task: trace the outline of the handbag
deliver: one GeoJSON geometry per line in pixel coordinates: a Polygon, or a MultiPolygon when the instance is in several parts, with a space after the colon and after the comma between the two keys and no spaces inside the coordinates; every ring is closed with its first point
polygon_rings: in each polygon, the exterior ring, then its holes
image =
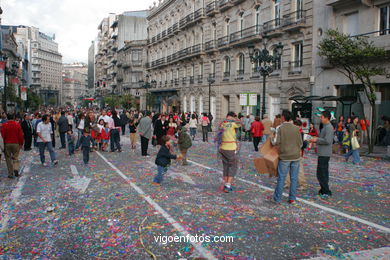
{"type": "Polygon", "coordinates": [[[356,150],[360,148],[360,146],[357,138],[354,132],[352,139],[351,137],[351,140],[352,150],[356,150]]]}

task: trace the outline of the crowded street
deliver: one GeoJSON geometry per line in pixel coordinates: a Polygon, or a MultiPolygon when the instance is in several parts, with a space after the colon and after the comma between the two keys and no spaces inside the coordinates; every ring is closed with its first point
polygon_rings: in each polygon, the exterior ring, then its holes
{"type": "Polygon", "coordinates": [[[184,166],[173,161],[162,186],[157,187],[151,184],[156,168],[154,161],[157,150],[150,146],[150,158],[141,157],[139,147],[135,153],[130,148],[130,138],[121,135],[122,153],[92,152],[89,165],[85,166],[79,153],[72,157],[68,156],[66,150],[56,150],[59,162],[58,166],[42,166],[36,150],[23,153],[21,159],[22,178],[16,179],[5,179],[5,163],[1,162],[1,231],[0,254],[8,258],[35,258],[84,259],[97,258],[150,259],[149,251],[159,259],[287,259],[320,257],[331,258],[344,258],[350,254],[366,259],[386,259],[389,255],[388,245],[389,233],[389,161],[363,157],[363,163],[360,167],[347,162],[340,156],[332,156],[330,164],[330,184],[334,195],[326,201],[317,196],[318,184],[315,176],[316,156],[312,151],[304,155],[304,165],[308,186],[298,191],[298,202],[291,205],[286,202],[276,205],[269,201],[277,179],[257,174],[252,161],[259,154],[253,150],[251,142],[243,142],[239,157],[239,167],[234,192],[224,193],[221,189],[221,167],[215,144],[204,142],[197,136],[188,155],[189,165],[184,166]],[[194,244],[188,243],[169,243],[165,245],[154,240],[155,235],[187,235],[233,236],[235,242],[194,244]]]}

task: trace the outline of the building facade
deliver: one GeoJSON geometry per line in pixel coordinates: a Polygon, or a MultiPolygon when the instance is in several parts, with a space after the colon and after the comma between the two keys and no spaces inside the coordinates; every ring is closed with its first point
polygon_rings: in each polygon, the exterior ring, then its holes
{"type": "Polygon", "coordinates": [[[36,92],[42,99],[44,105],[61,105],[62,85],[62,56],[58,50],[58,43],[55,42],[55,36],[49,36],[39,31],[39,28],[24,26],[18,26],[15,36],[18,40],[27,44],[28,48],[30,64],[30,86],[34,92],[36,92]]]}
{"type": "MultiPolygon", "coordinates": [[[[352,36],[361,35],[367,37],[375,46],[385,48],[389,53],[390,49],[390,0],[360,1],[345,0],[347,1],[328,0],[326,1],[315,1],[315,18],[313,26],[313,33],[314,37],[313,44],[315,47],[326,35],[326,31],[330,29],[335,29],[352,36]]],[[[328,65],[326,60],[314,54],[313,70],[315,79],[314,95],[323,96],[352,96],[357,97],[360,90],[356,89],[346,77],[336,69],[328,65]]],[[[387,75],[379,76],[373,79],[377,85],[378,101],[377,117],[379,118],[383,115],[389,115],[390,105],[390,72],[387,70],[387,75]]],[[[359,116],[363,116],[363,106],[365,114],[369,119],[370,112],[370,108],[368,104],[362,105],[358,101],[351,106],[344,106],[339,102],[315,102],[313,106],[325,106],[337,108],[337,116],[341,115],[350,116],[351,111],[359,116]]],[[[390,68],[390,62],[388,61],[380,65],[386,68],[390,68]]],[[[313,50],[314,53],[318,52],[316,46],[313,50]]],[[[377,124],[383,124],[380,120],[377,124]]]]}
{"type": "Polygon", "coordinates": [[[95,41],[92,41],[91,45],[88,50],[88,90],[94,90],[95,84],[95,41]]]}
{"type": "Polygon", "coordinates": [[[82,104],[83,98],[87,98],[88,82],[88,65],[81,63],[77,63],[73,64],[63,64],[63,89],[62,104],[76,106],[82,104]]]}
{"type": "Polygon", "coordinates": [[[135,11],[133,12],[125,12],[119,15],[111,14],[106,18],[104,18],[99,26],[98,41],[95,59],[96,92],[98,97],[113,93],[116,94],[123,93],[122,82],[120,77],[120,89],[118,86],[118,75],[120,64],[118,68],[118,51],[126,47],[125,46],[126,42],[133,41],[147,40],[147,20],[146,22],[147,11],[135,11]]]}
{"type": "Polygon", "coordinates": [[[275,47],[280,41],[284,46],[282,58],[275,63],[273,72],[267,77],[266,94],[266,113],[272,117],[277,114],[284,108],[291,108],[290,97],[296,95],[309,95],[312,90],[312,46],[313,0],[271,0],[259,1],[247,0],[191,1],[167,0],[151,8],[148,18],[149,24],[148,32],[149,36],[148,64],[150,77],[157,81],[157,87],[151,90],[157,97],[156,109],[162,112],[179,111],[211,112],[216,118],[222,118],[230,111],[259,114],[262,100],[262,80],[255,64],[251,63],[248,52],[248,44],[254,44],[260,51],[265,46],[270,53],[276,52],[275,47]],[[241,93],[257,93],[257,106],[249,108],[240,106],[239,98],[241,93]],[[215,81],[211,85],[209,98],[209,77],[215,81]]]}

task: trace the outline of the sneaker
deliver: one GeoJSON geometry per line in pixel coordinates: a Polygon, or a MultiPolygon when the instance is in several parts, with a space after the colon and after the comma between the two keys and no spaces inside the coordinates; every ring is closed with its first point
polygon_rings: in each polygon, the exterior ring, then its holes
{"type": "Polygon", "coordinates": [[[226,193],[228,193],[232,191],[230,186],[230,188],[229,188],[225,186],[224,187],[223,191],[226,193]]]}
{"type": "Polygon", "coordinates": [[[159,186],[161,186],[161,183],[153,182],[152,181],[152,185],[159,186]]]}
{"type": "Polygon", "coordinates": [[[319,195],[321,199],[325,199],[325,200],[329,198],[331,196],[327,194],[321,194],[319,195]]]}
{"type": "Polygon", "coordinates": [[[295,200],[288,200],[288,203],[291,204],[295,203],[295,200]]]}
{"type": "Polygon", "coordinates": [[[20,175],[18,170],[14,170],[14,173],[15,177],[19,177],[20,175]]]}
{"type": "Polygon", "coordinates": [[[54,160],[53,163],[53,165],[58,165],[59,160],[58,162],[58,160],[54,160]]]}

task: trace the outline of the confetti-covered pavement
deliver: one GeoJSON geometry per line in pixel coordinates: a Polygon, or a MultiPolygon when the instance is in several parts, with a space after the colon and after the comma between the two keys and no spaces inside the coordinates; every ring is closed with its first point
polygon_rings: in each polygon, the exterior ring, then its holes
{"type": "Polygon", "coordinates": [[[81,153],[69,158],[65,150],[56,150],[60,162],[58,166],[41,166],[36,150],[22,154],[23,176],[12,181],[6,178],[5,162],[1,160],[0,193],[0,259],[150,259],[151,255],[159,259],[302,259],[321,257],[320,259],[338,258],[345,259],[390,259],[389,241],[390,219],[390,162],[363,157],[364,165],[358,166],[348,163],[341,157],[335,155],[330,162],[332,198],[324,201],[317,196],[318,184],[316,177],[316,156],[312,153],[305,155],[304,162],[305,173],[309,186],[297,193],[301,200],[291,206],[285,202],[279,205],[272,203],[269,198],[275,185],[275,178],[256,174],[252,159],[258,156],[250,142],[243,143],[240,153],[240,168],[235,184],[235,191],[229,194],[221,192],[221,163],[217,156],[215,144],[195,141],[189,153],[190,165],[186,166],[173,162],[161,187],[150,184],[157,170],[154,164],[156,148],[150,147],[151,158],[142,158],[138,147],[136,154],[130,151],[128,137],[121,139],[125,150],[121,153],[92,152],[89,166],[84,166],[81,153]],[[231,236],[234,242],[205,242],[201,244],[180,242],[166,244],[156,241],[158,235],[167,236],[184,235],[231,236]]]}

